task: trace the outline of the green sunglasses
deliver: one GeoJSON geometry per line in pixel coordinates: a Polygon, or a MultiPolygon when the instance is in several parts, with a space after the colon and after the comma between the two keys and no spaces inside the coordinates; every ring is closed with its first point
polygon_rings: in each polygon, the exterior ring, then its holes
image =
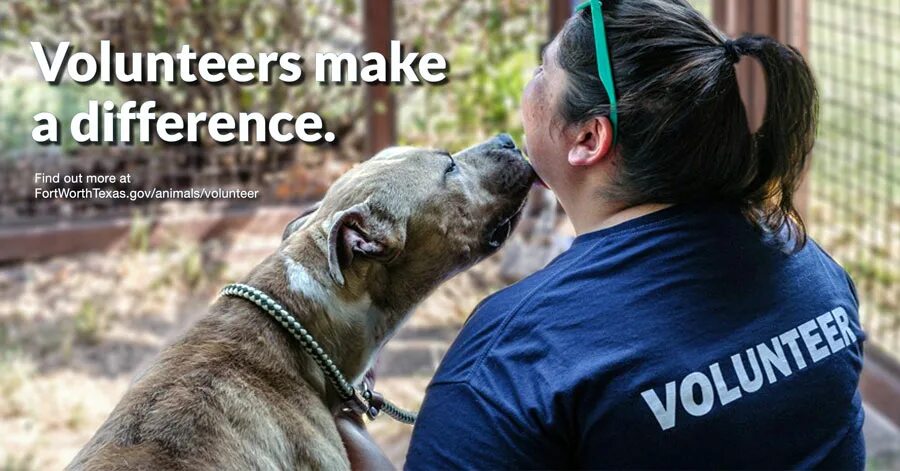
{"type": "Polygon", "coordinates": [[[586,8],[591,8],[598,74],[608,96],[610,107],[609,118],[613,127],[613,142],[615,143],[617,135],[618,127],[617,102],[609,52],[608,49],[602,10],[602,2],[599,0],[588,0],[578,5],[575,10],[577,13],[586,8]]]}

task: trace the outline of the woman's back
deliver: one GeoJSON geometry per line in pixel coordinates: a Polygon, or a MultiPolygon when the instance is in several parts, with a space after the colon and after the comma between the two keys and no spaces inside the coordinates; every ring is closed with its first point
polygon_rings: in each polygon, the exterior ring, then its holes
{"type": "Polygon", "coordinates": [[[713,468],[862,467],[864,454],[861,432],[863,414],[857,384],[862,362],[862,338],[854,292],[845,272],[812,242],[791,255],[758,233],[737,209],[725,206],[679,205],[603,230],[581,235],[569,250],[542,271],[486,300],[475,312],[446,357],[429,391],[410,451],[411,462],[447,465],[449,460],[463,467],[713,468]],[[450,457],[436,450],[449,440],[455,444],[450,457]],[[461,400],[460,394],[474,396],[479,400],[461,400]]]}

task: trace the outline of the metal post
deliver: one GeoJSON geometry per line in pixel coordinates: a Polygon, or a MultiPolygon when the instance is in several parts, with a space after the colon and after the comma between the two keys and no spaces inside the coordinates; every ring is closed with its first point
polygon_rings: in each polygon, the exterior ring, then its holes
{"type": "MultiPolygon", "coordinates": [[[[366,91],[367,122],[366,141],[366,150],[367,156],[373,155],[379,151],[396,143],[396,107],[394,94],[388,84],[369,84],[366,91]]],[[[363,19],[365,26],[365,42],[367,51],[377,52],[388,58],[390,51],[390,42],[395,36],[393,0],[364,0],[363,5],[363,19]]]]}

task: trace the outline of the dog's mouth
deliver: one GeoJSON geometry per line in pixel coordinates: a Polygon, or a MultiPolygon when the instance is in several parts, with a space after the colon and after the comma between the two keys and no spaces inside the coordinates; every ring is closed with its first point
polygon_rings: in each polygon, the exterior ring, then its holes
{"type": "Polygon", "coordinates": [[[519,220],[521,216],[524,205],[524,199],[522,203],[514,213],[501,221],[488,235],[487,244],[492,251],[497,249],[508,239],[519,220]]]}

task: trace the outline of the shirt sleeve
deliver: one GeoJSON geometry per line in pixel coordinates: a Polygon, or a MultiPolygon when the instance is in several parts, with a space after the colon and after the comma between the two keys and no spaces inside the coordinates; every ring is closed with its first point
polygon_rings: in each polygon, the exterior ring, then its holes
{"type": "Polygon", "coordinates": [[[852,278],[848,272],[844,271],[845,276],[850,290],[853,298],[856,304],[855,308],[859,309],[859,299],[857,289],[855,284],[852,278]]]}
{"type": "Polygon", "coordinates": [[[540,431],[517,420],[517,414],[505,412],[499,403],[492,401],[464,382],[432,384],[428,390],[414,428],[405,466],[405,470],[460,469],[506,469],[557,468],[563,464],[552,456],[561,450],[547,450],[548,444],[540,440],[540,431]]]}

